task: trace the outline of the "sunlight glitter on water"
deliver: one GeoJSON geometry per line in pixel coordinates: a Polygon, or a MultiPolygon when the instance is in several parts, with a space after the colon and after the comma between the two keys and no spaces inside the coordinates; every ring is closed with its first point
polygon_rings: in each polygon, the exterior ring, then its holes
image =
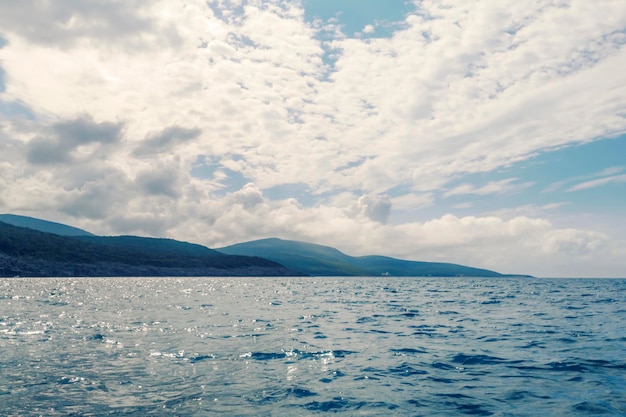
{"type": "Polygon", "coordinates": [[[545,280],[316,278],[206,279],[0,279],[0,353],[4,364],[0,380],[0,414],[5,415],[166,415],[313,415],[329,412],[346,415],[503,415],[625,415],[624,339],[619,324],[626,318],[624,280],[545,280]]]}

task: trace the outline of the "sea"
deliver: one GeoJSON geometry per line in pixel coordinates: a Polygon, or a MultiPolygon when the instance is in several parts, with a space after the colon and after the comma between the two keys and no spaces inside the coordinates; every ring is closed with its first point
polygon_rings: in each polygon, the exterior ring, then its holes
{"type": "Polygon", "coordinates": [[[314,416],[327,414],[353,416],[626,416],[626,279],[450,278],[345,277],[343,278],[12,278],[0,280],[0,416],[314,416]]]}

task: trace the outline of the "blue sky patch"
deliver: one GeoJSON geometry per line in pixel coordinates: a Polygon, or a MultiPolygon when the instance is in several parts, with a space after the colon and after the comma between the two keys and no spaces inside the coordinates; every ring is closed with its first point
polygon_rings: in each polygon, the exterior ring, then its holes
{"type": "Polygon", "coordinates": [[[543,153],[534,157],[492,172],[465,175],[462,179],[451,183],[440,195],[442,206],[449,208],[461,208],[463,212],[489,211],[502,207],[502,195],[506,195],[507,202],[509,207],[528,205],[547,205],[557,203],[566,203],[562,210],[584,209],[621,210],[626,202],[626,134],[615,138],[600,140],[543,153]],[[500,182],[503,186],[501,192],[488,193],[484,186],[500,182]],[[460,193],[446,196],[450,191],[464,185],[476,192],[460,193]]]}
{"type": "Polygon", "coordinates": [[[335,18],[345,34],[350,37],[360,36],[367,37],[385,37],[391,35],[399,23],[403,21],[406,14],[415,9],[411,1],[399,0],[362,0],[358,1],[352,0],[304,0],[306,18],[310,21],[317,19],[325,21],[335,18]]]}
{"type": "Polygon", "coordinates": [[[5,80],[4,82],[5,75],[5,71],[0,66],[0,93],[4,92],[6,89],[5,80]]]}
{"type": "Polygon", "coordinates": [[[308,185],[303,183],[288,183],[279,185],[263,190],[264,196],[271,200],[281,200],[289,198],[295,198],[301,204],[305,206],[313,206],[317,201],[318,197],[312,194],[308,185]]]}
{"type": "MultiPolygon", "coordinates": [[[[21,118],[33,121],[35,120],[35,115],[30,109],[19,102],[13,101],[6,101],[0,100],[0,118],[4,118],[8,119],[13,118],[17,119],[21,118]]],[[[0,87],[0,94],[3,90],[0,87]]]]}
{"type": "MultiPolygon", "coordinates": [[[[6,74],[2,67],[0,65],[0,93],[4,92],[6,89],[5,78],[6,74]]],[[[7,45],[7,41],[1,36],[0,37],[0,49],[7,45]]]]}
{"type": "MultiPolygon", "coordinates": [[[[204,155],[200,155],[191,169],[190,174],[194,177],[204,179],[208,179],[216,181],[223,185],[223,188],[215,192],[216,195],[220,196],[237,191],[252,181],[239,172],[225,167],[217,159],[208,157],[204,155]]],[[[232,159],[237,160],[242,158],[236,154],[232,159]]]]}

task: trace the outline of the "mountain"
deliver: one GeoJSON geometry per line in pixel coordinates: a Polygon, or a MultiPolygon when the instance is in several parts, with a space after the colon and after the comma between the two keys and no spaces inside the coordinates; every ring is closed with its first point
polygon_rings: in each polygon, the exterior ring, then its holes
{"type": "Polygon", "coordinates": [[[388,274],[392,276],[463,276],[486,277],[501,277],[505,275],[489,270],[449,263],[444,263],[402,260],[383,256],[365,256],[354,258],[355,262],[360,266],[370,271],[373,275],[388,274]]]}
{"type": "Polygon", "coordinates": [[[54,222],[39,219],[30,217],[11,214],[0,214],[0,222],[2,222],[16,226],[23,227],[44,232],[51,233],[63,236],[93,236],[93,234],[81,229],[74,227],[54,222]]]}
{"type": "Polygon", "coordinates": [[[233,255],[259,256],[279,263],[291,269],[297,270],[307,275],[328,276],[379,276],[383,275],[398,276],[462,276],[485,277],[503,277],[504,275],[493,271],[448,263],[421,262],[404,260],[380,256],[374,256],[352,257],[330,247],[302,242],[271,238],[236,244],[216,250],[220,252],[233,255]]]}
{"type": "Polygon", "coordinates": [[[381,256],[351,257],[334,248],[316,244],[273,238],[241,243],[215,250],[197,244],[161,238],[148,238],[133,236],[96,236],[84,230],[62,224],[24,216],[1,214],[0,219],[0,276],[243,276],[279,276],[302,275],[325,276],[453,276],[498,277],[511,276],[488,270],[448,263],[423,262],[404,260],[381,256]]]}
{"type": "Polygon", "coordinates": [[[370,275],[366,269],[360,267],[353,262],[353,258],[333,248],[316,244],[272,238],[242,243],[217,249],[219,252],[232,255],[254,254],[261,257],[272,260],[279,259],[288,264],[307,275],[324,276],[363,276],[370,275]]]}
{"type": "Polygon", "coordinates": [[[77,236],[76,239],[86,242],[102,245],[113,250],[122,250],[128,252],[134,252],[138,251],[153,254],[151,255],[183,256],[199,257],[204,256],[223,256],[224,254],[201,245],[171,239],[161,238],[149,238],[133,236],[77,236]]]}
{"type": "Polygon", "coordinates": [[[128,236],[109,237],[89,236],[63,236],[8,224],[0,221],[0,276],[178,276],[273,276],[302,275],[284,267],[278,263],[257,257],[226,255],[202,246],[168,239],[159,239],[128,236]]]}

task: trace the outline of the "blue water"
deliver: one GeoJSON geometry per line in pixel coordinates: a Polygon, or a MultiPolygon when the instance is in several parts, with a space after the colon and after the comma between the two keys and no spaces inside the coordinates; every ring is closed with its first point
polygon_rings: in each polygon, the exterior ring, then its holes
{"type": "Polygon", "coordinates": [[[326,414],[357,416],[569,416],[626,415],[626,280],[540,279],[328,278],[188,278],[90,279],[0,279],[0,416],[208,416],[302,416],[326,414]]]}

